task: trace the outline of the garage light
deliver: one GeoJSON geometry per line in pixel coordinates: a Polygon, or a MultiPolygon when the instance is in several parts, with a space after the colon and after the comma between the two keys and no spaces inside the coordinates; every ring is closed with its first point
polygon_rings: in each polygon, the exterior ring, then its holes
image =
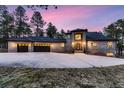
{"type": "Polygon", "coordinates": [[[30,44],[17,44],[20,46],[28,46],[30,44]]]}
{"type": "Polygon", "coordinates": [[[33,44],[33,46],[50,46],[50,44],[48,43],[43,43],[39,44],[33,44]]]}

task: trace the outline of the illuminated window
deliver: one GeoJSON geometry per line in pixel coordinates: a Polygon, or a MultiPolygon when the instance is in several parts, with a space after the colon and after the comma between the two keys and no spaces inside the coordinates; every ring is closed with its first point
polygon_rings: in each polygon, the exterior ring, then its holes
{"type": "Polygon", "coordinates": [[[81,34],[75,34],[75,40],[81,40],[81,34]]]}
{"type": "Polygon", "coordinates": [[[91,42],[91,46],[94,47],[96,47],[97,46],[95,42],[91,42]]]}
{"type": "Polygon", "coordinates": [[[112,42],[108,42],[108,48],[112,48],[112,42]]]}
{"type": "Polygon", "coordinates": [[[111,52],[109,52],[105,54],[107,55],[105,56],[113,56],[115,55],[111,52]]]}

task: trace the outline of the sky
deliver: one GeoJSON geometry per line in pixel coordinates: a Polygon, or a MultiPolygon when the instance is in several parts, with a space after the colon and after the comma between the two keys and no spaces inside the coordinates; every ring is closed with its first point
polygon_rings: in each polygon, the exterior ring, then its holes
{"type": "MultiPolygon", "coordinates": [[[[38,9],[38,11],[40,11],[43,18],[47,23],[52,22],[57,28],[59,32],[62,29],[66,30],[64,31],[76,29],[78,28],[85,29],[87,28],[89,32],[103,31],[103,28],[112,23],[113,22],[118,21],[116,20],[124,18],[124,5],[98,5],[100,6],[96,5],[64,5],[63,6],[58,5],[58,9],[54,9],[52,6],[47,10],[38,9]]],[[[23,7],[28,11],[26,12],[30,19],[32,17],[33,11],[25,6],[23,7]]],[[[7,6],[10,12],[13,12],[17,6],[13,5],[9,6],[7,6]]],[[[46,24],[45,29],[47,26],[46,24]]]]}

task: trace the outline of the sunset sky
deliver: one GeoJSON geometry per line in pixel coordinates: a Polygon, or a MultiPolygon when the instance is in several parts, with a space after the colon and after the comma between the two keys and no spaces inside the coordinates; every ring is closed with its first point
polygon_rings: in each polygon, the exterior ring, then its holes
{"type": "MultiPolygon", "coordinates": [[[[56,26],[59,31],[63,28],[65,31],[68,30],[72,30],[78,28],[86,28],[90,31],[103,31],[103,28],[109,24],[119,19],[124,18],[124,6],[113,6],[115,5],[109,6],[102,6],[104,5],[98,6],[94,6],[80,5],[82,6],[76,5],[75,6],[69,5],[65,5],[63,6],[58,6],[58,9],[51,8],[48,10],[43,10],[39,9],[43,18],[47,23],[51,22],[56,26]]],[[[31,11],[33,10],[29,9],[25,6],[26,11],[27,9],[27,14],[30,18],[31,17],[33,12],[31,11]]],[[[14,11],[14,9],[18,6],[8,6],[8,8],[10,12],[14,11]]]]}

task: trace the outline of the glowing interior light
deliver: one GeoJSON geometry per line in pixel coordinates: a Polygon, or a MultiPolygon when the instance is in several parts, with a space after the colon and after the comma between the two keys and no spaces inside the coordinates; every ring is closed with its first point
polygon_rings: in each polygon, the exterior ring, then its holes
{"type": "Polygon", "coordinates": [[[111,52],[109,52],[105,54],[107,55],[105,56],[113,56],[115,55],[111,52]]]}

